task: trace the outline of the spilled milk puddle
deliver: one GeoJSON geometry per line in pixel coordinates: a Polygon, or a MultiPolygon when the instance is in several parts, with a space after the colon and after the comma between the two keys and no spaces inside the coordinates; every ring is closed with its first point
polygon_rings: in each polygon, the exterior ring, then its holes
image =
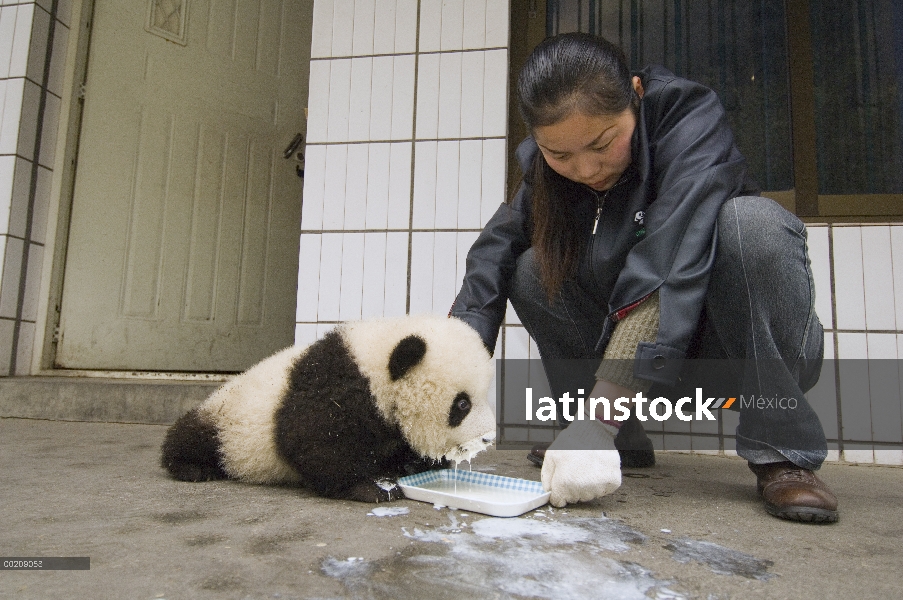
{"type": "MultiPolygon", "coordinates": [[[[427,588],[431,598],[485,597],[489,590],[496,598],[579,599],[603,597],[613,599],[686,598],[671,588],[675,581],[657,579],[648,569],[630,560],[618,559],[617,555],[648,542],[646,535],[621,522],[603,517],[577,517],[564,520],[548,520],[554,511],[549,509],[549,516],[541,509],[523,518],[489,518],[448,510],[449,524],[425,530],[402,527],[400,532],[413,543],[391,557],[370,561],[357,557],[342,559],[328,557],[321,564],[322,573],[343,583],[351,599],[421,599],[427,588]]],[[[698,562],[719,575],[735,575],[750,579],[767,580],[775,575],[767,570],[774,563],[710,542],[681,538],[664,544],[673,560],[681,563],[698,562]]],[[[388,517],[407,513],[406,508],[380,508],[372,510],[370,515],[388,517]]]]}
{"type": "Polygon", "coordinates": [[[372,561],[352,557],[345,560],[329,557],[321,565],[323,573],[341,581],[352,598],[394,599],[421,598],[426,588],[434,598],[484,597],[489,589],[500,598],[580,599],[597,597],[603,588],[608,599],[684,598],[667,587],[673,582],[656,579],[646,568],[632,562],[615,559],[607,555],[627,552],[631,546],[647,542],[644,535],[622,523],[603,517],[595,518],[577,517],[564,522],[519,518],[470,518],[449,510],[450,525],[428,530],[402,528],[402,534],[414,542],[393,557],[372,561]]]}

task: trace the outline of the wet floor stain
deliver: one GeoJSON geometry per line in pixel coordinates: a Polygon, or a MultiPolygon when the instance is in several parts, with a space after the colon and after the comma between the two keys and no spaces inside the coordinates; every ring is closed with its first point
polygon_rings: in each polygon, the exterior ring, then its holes
{"type": "Polygon", "coordinates": [[[768,580],[776,575],[767,571],[774,564],[771,560],[760,559],[748,554],[709,542],[684,538],[670,542],[663,547],[672,551],[672,558],[681,563],[698,562],[704,564],[714,573],[724,575],[738,575],[749,579],[768,580]]]}
{"type": "Polygon", "coordinates": [[[371,561],[355,557],[344,559],[328,557],[321,564],[321,572],[342,582],[350,597],[377,600],[423,598],[423,589],[431,589],[431,598],[486,597],[487,590],[493,590],[498,598],[581,599],[597,597],[603,588],[608,599],[684,598],[681,594],[668,588],[673,582],[660,580],[641,565],[613,557],[647,541],[643,534],[620,522],[602,517],[549,521],[521,518],[466,518],[449,511],[449,525],[427,530],[402,528],[403,534],[412,544],[389,558],[371,561]]]}

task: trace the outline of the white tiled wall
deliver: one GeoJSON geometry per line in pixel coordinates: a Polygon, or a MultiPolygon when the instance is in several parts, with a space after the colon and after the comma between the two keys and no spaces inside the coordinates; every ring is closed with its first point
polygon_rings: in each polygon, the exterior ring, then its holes
{"type": "Polygon", "coordinates": [[[71,5],[69,0],[57,1],[56,14],[50,14],[54,4],[48,1],[26,2],[3,0],[0,4],[0,264],[3,270],[0,279],[0,375],[29,373],[37,316],[38,294],[47,228],[51,169],[55,153],[56,132],[59,119],[62,68],[67,47],[71,5]]]}
{"type": "Polygon", "coordinates": [[[311,72],[296,337],[299,343],[324,332],[336,322],[365,317],[427,312],[447,314],[463,278],[465,254],[483,225],[504,200],[506,167],[508,0],[424,1],[407,0],[316,0],[314,14],[311,72]]]}

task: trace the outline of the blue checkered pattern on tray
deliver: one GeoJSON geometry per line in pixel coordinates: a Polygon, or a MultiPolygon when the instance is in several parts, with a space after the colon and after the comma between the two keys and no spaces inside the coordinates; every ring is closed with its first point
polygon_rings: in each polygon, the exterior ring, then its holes
{"type": "Polygon", "coordinates": [[[539,482],[501,476],[479,472],[448,469],[430,471],[403,477],[398,480],[398,484],[414,487],[420,487],[428,483],[441,479],[453,480],[487,486],[539,494],[545,493],[541,483],[539,482]]]}

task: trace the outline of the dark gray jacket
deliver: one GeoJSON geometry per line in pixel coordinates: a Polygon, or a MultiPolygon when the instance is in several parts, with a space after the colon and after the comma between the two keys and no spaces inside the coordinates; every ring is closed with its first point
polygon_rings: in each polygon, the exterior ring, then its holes
{"type": "MultiPolygon", "coordinates": [[[[661,67],[651,66],[638,73],[645,90],[632,143],[633,162],[623,183],[612,189],[604,205],[596,235],[591,235],[598,199],[597,193],[585,186],[568,182],[564,191],[579,209],[576,226],[587,233],[586,253],[578,268],[577,283],[598,298],[607,299],[608,315],[596,350],[603,353],[618,320],[618,312],[658,290],[660,303],[659,327],[655,343],[639,343],[634,373],[639,378],[670,385],[675,381],[692,336],[698,325],[714,257],[717,215],[722,204],[733,197],[759,194],[755,183],[748,177],[746,161],[737,149],[722,106],[716,94],[703,86],[678,77],[661,67]]],[[[451,312],[474,327],[492,350],[507,307],[507,287],[518,257],[531,245],[531,193],[530,176],[526,176],[512,202],[499,207],[469,251],[463,284],[451,312]]],[[[516,150],[523,173],[528,173],[539,147],[529,137],[516,150]]]]}

